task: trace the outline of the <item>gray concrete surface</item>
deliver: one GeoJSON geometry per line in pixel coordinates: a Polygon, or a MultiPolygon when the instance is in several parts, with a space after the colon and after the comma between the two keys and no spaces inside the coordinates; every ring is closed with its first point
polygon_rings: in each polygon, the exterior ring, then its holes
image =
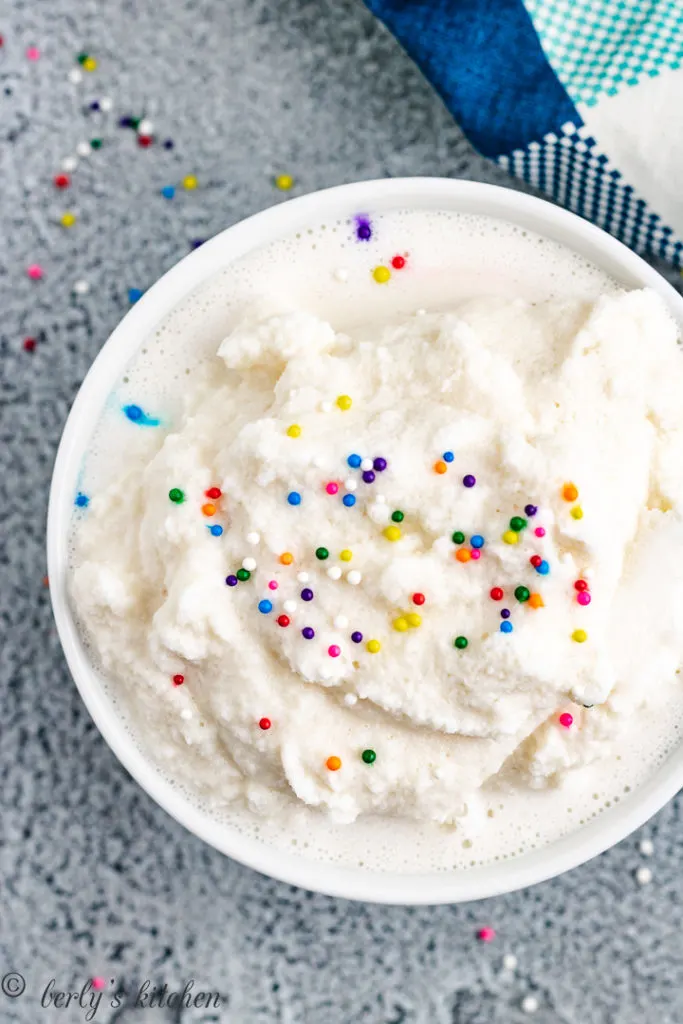
{"type": "Polygon", "coordinates": [[[25,977],[26,991],[14,999],[0,991],[0,1022],[82,1022],[90,1008],[39,1005],[51,978],[59,991],[78,990],[91,976],[104,976],[108,989],[92,1020],[130,1024],[215,1022],[297,1024],[513,1024],[530,1019],[520,1004],[530,992],[539,1000],[538,1024],[679,1024],[683,1019],[683,955],[681,947],[681,805],[673,801],[637,836],[568,876],[520,893],[462,907],[413,909],[363,906],[309,894],[261,877],[203,846],[157,808],[119,766],[88,718],[64,665],[43,584],[45,511],[51,466],[68,407],[90,363],[128,304],[128,288],[145,288],[187,251],[190,243],[282,198],[271,186],[274,172],[293,173],[299,192],[360,178],[427,173],[506,182],[507,178],[473,153],[440,101],[385,30],[352,0],[8,0],[0,4],[0,330],[2,394],[0,456],[0,589],[2,720],[0,735],[0,976],[14,970],[25,977]],[[197,989],[220,993],[219,1010],[110,1007],[112,993],[121,985],[129,994],[145,979],[177,989],[193,978],[197,989]],[[145,111],[175,148],[138,148],[133,132],[117,127],[118,117],[145,111]],[[58,194],[51,182],[61,160],[94,136],[104,144],[77,167],[70,191],[58,194]],[[654,839],[653,884],[641,888],[634,879],[643,834],[654,839]],[[100,67],[76,87],[66,79],[80,50],[96,55],[100,67]],[[160,187],[196,172],[202,187],[168,202],[159,196],[160,187]],[[474,939],[477,927],[487,924],[498,929],[496,942],[483,946],[474,939]],[[108,116],[87,109],[90,101],[109,95],[115,107],[108,116]],[[44,266],[44,280],[31,282],[24,271],[31,262],[44,266]],[[57,220],[69,208],[79,217],[68,231],[57,220]],[[501,970],[505,952],[519,958],[516,972],[501,970]],[[87,281],[89,294],[73,295],[73,284],[87,281]],[[37,62],[24,55],[31,44],[42,50],[37,62]],[[22,348],[26,336],[38,339],[34,353],[22,348]]]}

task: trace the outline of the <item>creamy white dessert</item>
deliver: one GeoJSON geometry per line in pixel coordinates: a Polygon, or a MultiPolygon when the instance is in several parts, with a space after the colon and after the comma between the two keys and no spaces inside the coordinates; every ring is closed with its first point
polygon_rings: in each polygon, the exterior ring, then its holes
{"type": "MultiPolygon", "coordinates": [[[[479,830],[492,829],[483,813],[502,792],[519,799],[547,789],[558,807],[572,775],[591,784],[590,768],[621,757],[639,715],[671,716],[669,743],[673,743],[683,639],[680,609],[683,596],[683,369],[675,324],[654,292],[621,292],[597,277],[593,292],[511,297],[509,286],[472,296],[445,288],[437,310],[402,310],[401,289],[419,293],[421,272],[433,287],[433,264],[423,272],[421,236],[416,232],[395,265],[351,237],[360,266],[328,268],[325,287],[370,295],[368,316],[339,326],[293,296],[244,301],[213,354],[203,351],[183,381],[154,391],[153,375],[138,374],[139,402],[129,392],[135,368],[108,411],[133,441],[114,472],[100,463],[76,525],[72,595],[87,640],[120,700],[130,705],[144,742],[162,768],[215,809],[239,807],[266,819],[286,821],[293,807],[340,824],[391,817],[456,828],[471,845],[479,830]],[[395,316],[373,306],[376,292],[389,304],[395,290],[395,316]]],[[[655,729],[650,768],[664,747],[655,729]]]]}

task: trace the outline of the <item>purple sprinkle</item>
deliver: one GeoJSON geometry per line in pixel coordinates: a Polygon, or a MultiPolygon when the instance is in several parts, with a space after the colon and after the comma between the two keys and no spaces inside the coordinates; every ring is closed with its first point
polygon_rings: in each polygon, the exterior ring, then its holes
{"type": "Polygon", "coordinates": [[[172,139],[168,138],[163,143],[163,147],[168,150],[170,150],[174,148],[174,142],[172,139]]]}
{"type": "Polygon", "coordinates": [[[361,241],[368,241],[372,236],[372,229],[369,217],[365,215],[358,215],[356,218],[356,232],[357,238],[361,241]]]}
{"type": "Polygon", "coordinates": [[[89,106],[91,110],[95,111],[99,111],[100,109],[100,104],[98,100],[95,100],[91,102],[89,106]]]}
{"type": "Polygon", "coordinates": [[[375,473],[371,470],[367,470],[362,473],[362,478],[365,483],[370,484],[375,481],[375,473]]]}
{"type": "Polygon", "coordinates": [[[300,594],[302,600],[307,601],[311,601],[314,597],[314,592],[309,588],[304,588],[300,594]]]}
{"type": "Polygon", "coordinates": [[[538,507],[532,504],[527,504],[524,509],[525,513],[528,517],[534,517],[538,511],[538,507]]]}
{"type": "Polygon", "coordinates": [[[356,631],[351,634],[351,638],[354,643],[361,643],[363,639],[363,635],[360,631],[356,631]]]}
{"type": "Polygon", "coordinates": [[[382,457],[378,457],[374,459],[373,465],[375,470],[379,472],[383,472],[387,467],[387,460],[382,457]]]}
{"type": "Polygon", "coordinates": [[[233,587],[238,584],[238,580],[237,576],[231,574],[226,577],[225,581],[228,586],[233,587]]]}
{"type": "Polygon", "coordinates": [[[128,128],[133,126],[133,118],[128,115],[127,116],[121,117],[118,122],[120,127],[124,128],[128,128]]]}
{"type": "Polygon", "coordinates": [[[302,630],[302,636],[306,639],[313,639],[315,635],[313,628],[309,627],[304,627],[302,630]]]}
{"type": "Polygon", "coordinates": [[[463,479],[463,485],[468,488],[475,486],[476,482],[476,477],[468,473],[463,479]]]}
{"type": "Polygon", "coordinates": [[[510,616],[510,610],[506,608],[502,609],[500,614],[503,619],[508,619],[510,616]]]}
{"type": "Polygon", "coordinates": [[[204,239],[196,238],[191,240],[191,250],[195,250],[203,245],[205,241],[204,239]]]}

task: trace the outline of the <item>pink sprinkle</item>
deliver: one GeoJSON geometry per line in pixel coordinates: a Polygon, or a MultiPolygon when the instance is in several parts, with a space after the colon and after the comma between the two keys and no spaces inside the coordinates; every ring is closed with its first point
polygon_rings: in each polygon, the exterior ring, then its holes
{"type": "Polygon", "coordinates": [[[279,584],[276,580],[272,580],[268,582],[268,588],[273,591],[278,589],[279,584]]]}
{"type": "Polygon", "coordinates": [[[568,729],[572,726],[573,722],[573,716],[569,713],[564,713],[559,716],[559,724],[568,729]]]}
{"type": "Polygon", "coordinates": [[[583,606],[588,606],[591,602],[591,597],[590,593],[586,591],[578,592],[576,600],[579,604],[583,606]]]}
{"type": "Polygon", "coordinates": [[[326,492],[331,495],[337,494],[339,489],[339,485],[335,482],[329,482],[326,486],[326,492]]]}
{"type": "Polygon", "coordinates": [[[29,277],[34,280],[41,280],[44,274],[43,268],[40,265],[36,264],[31,264],[27,269],[27,273],[29,277]]]}
{"type": "Polygon", "coordinates": [[[41,55],[40,50],[36,47],[32,46],[27,48],[26,52],[26,56],[28,60],[33,61],[37,61],[41,55]]]}
{"type": "Polygon", "coordinates": [[[537,537],[544,537],[546,533],[546,532],[545,528],[541,527],[536,527],[538,528],[535,528],[534,532],[537,537]]]}
{"type": "Polygon", "coordinates": [[[94,977],[92,980],[92,985],[95,990],[103,990],[106,986],[106,980],[102,977],[94,977]]]}
{"type": "Polygon", "coordinates": [[[477,933],[477,937],[480,941],[488,943],[493,941],[496,937],[496,932],[494,928],[490,927],[482,927],[477,933]]]}
{"type": "Polygon", "coordinates": [[[470,553],[472,561],[473,560],[478,560],[481,556],[481,551],[478,549],[472,549],[470,553]]]}
{"type": "Polygon", "coordinates": [[[328,653],[330,657],[336,658],[340,655],[341,651],[340,647],[337,645],[331,645],[328,649],[328,653]]]}

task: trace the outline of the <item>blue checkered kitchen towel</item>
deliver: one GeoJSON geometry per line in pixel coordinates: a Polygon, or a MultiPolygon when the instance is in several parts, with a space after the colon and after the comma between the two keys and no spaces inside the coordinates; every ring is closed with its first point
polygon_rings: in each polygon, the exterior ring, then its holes
{"type": "Polygon", "coordinates": [[[365,0],[372,11],[385,22],[440,93],[457,121],[480,152],[575,212],[595,222],[638,252],[657,255],[680,267],[683,256],[683,0],[365,0]]]}

